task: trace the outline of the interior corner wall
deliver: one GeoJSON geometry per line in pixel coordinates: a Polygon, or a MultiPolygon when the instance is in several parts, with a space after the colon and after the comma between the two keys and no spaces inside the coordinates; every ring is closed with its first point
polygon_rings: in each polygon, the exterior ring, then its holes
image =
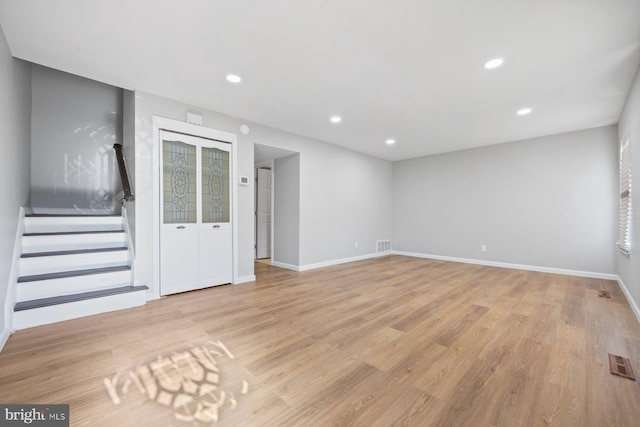
{"type": "Polygon", "coordinates": [[[633,186],[632,191],[631,228],[631,251],[628,256],[618,251],[617,258],[618,274],[628,290],[631,297],[635,303],[636,307],[640,306],[640,252],[640,207],[640,185],[636,184],[640,182],[640,69],[639,69],[629,94],[618,125],[618,140],[620,141],[625,135],[629,136],[631,147],[630,151],[631,157],[631,171],[633,186]]]}
{"type": "Polygon", "coordinates": [[[32,103],[31,200],[34,208],[112,212],[120,209],[113,197],[122,190],[118,174],[113,143],[122,141],[122,89],[42,66],[34,65],[32,69],[32,103]]]}
{"type": "Polygon", "coordinates": [[[395,162],[393,166],[393,250],[447,257],[607,274],[616,274],[617,175],[617,130],[615,126],[598,128],[395,162]],[[486,245],[487,251],[481,252],[481,245],[486,245]]]}
{"type": "Polygon", "coordinates": [[[238,134],[238,176],[250,176],[250,186],[238,186],[238,255],[239,276],[248,277],[254,275],[254,222],[255,196],[254,143],[299,153],[300,187],[300,215],[299,266],[330,262],[342,259],[375,254],[375,241],[391,238],[391,186],[392,169],[391,162],[315,140],[151,94],[136,91],[135,106],[136,132],[135,159],[136,218],[136,283],[152,284],[154,266],[152,254],[153,226],[150,220],[153,214],[152,189],[154,169],[152,163],[152,121],[154,115],[184,121],[188,111],[202,114],[204,126],[238,134]],[[250,133],[246,135],[239,133],[239,126],[244,123],[249,125],[250,133]],[[353,247],[357,240],[358,248],[353,247]]]}
{"type": "MultiPolygon", "coordinates": [[[[254,143],[299,153],[300,170],[299,267],[303,270],[337,262],[376,255],[376,241],[392,239],[392,162],[324,142],[255,124],[250,124],[251,132],[249,136],[254,143]]],[[[277,185],[274,190],[275,198],[278,191],[277,185]]],[[[276,208],[273,215],[279,216],[276,208]]]]}
{"type": "Polygon", "coordinates": [[[273,194],[274,200],[274,219],[273,254],[271,259],[275,262],[299,267],[300,227],[300,155],[296,154],[274,160],[273,177],[275,190],[273,194]]]}
{"type": "MultiPolygon", "coordinates": [[[[392,162],[324,143],[309,143],[300,148],[301,191],[300,202],[301,206],[300,233],[301,248],[300,267],[317,265],[334,260],[346,260],[376,254],[376,240],[390,240],[392,236],[392,162]]],[[[293,150],[293,147],[281,147],[293,150]]]]}
{"type": "MultiPolygon", "coordinates": [[[[317,140],[300,136],[276,129],[247,122],[252,130],[246,137],[253,143],[299,153],[300,186],[299,247],[299,268],[305,269],[347,260],[376,255],[376,241],[391,239],[392,231],[392,162],[317,140]]],[[[277,185],[274,190],[275,198],[278,191],[277,185]]],[[[273,215],[279,216],[276,208],[273,215]]],[[[243,122],[237,120],[237,127],[243,122]]],[[[274,173],[278,173],[277,166],[274,173]]]]}
{"type": "Polygon", "coordinates": [[[31,89],[30,64],[12,57],[2,30],[0,28],[0,138],[3,142],[0,160],[0,180],[3,184],[2,204],[0,202],[0,311],[0,337],[5,326],[5,300],[8,288],[20,207],[29,206],[30,174],[30,137],[31,89]]]}

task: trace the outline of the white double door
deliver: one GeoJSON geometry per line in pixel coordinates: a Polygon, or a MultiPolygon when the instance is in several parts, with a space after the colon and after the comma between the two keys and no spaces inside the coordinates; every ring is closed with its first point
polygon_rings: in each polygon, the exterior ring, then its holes
{"type": "Polygon", "coordinates": [[[161,198],[160,269],[161,273],[160,294],[168,295],[232,282],[233,259],[232,254],[231,167],[231,144],[223,142],[160,130],[161,168],[161,198]]]}

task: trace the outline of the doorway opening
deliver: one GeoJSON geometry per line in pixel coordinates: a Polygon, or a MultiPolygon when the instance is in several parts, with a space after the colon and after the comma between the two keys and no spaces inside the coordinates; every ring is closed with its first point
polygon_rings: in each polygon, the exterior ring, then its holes
{"type": "Polygon", "coordinates": [[[272,167],[261,166],[256,168],[256,202],[256,209],[255,216],[256,226],[255,259],[264,262],[268,262],[270,265],[271,253],[272,230],[271,232],[272,221],[271,219],[272,213],[272,167]]]}
{"type": "MultiPolygon", "coordinates": [[[[288,204],[277,203],[279,199],[295,197],[299,199],[299,194],[291,194],[291,188],[287,185],[281,185],[282,179],[299,181],[299,171],[295,171],[295,177],[289,170],[282,170],[278,176],[278,167],[280,159],[292,156],[300,156],[297,152],[260,144],[254,144],[255,199],[254,222],[254,257],[257,262],[262,264],[277,265],[279,255],[295,250],[297,253],[298,247],[290,247],[289,240],[278,236],[286,231],[277,226],[279,220],[286,219],[289,215],[289,209],[288,204]]],[[[256,269],[256,274],[260,270],[256,269]]]]}

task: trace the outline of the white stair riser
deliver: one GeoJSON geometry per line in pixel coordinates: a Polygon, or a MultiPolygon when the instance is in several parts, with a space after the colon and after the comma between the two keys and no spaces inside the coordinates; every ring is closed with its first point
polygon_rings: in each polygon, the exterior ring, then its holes
{"type": "Polygon", "coordinates": [[[146,304],[146,291],[133,292],[69,303],[14,312],[14,327],[17,329],[23,329],[56,322],[129,308],[140,306],[146,304]]]}
{"type": "Polygon", "coordinates": [[[21,258],[20,261],[20,270],[21,276],[87,269],[115,266],[128,265],[128,259],[129,255],[127,250],[120,251],[79,254],[21,258]]]}
{"type": "Polygon", "coordinates": [[[94,225],[122,225],[122,217],[118,216],[77,216],[57,217],[53,216],[51,217],[25,217],[25,227],[33,226],[44,227],[50,227],[54,228],[59,226],[94,225]]]}
{"type": "Polygon", "coordinates": [[[76,207],[72,208],[58,208],[32,207],[30,212],[34,214],[57,215],[81,216],[100,215],[111,216],[114,212],[114,208],[103,208],[81,209],[76,207]]]}
{"type": "MultiPolygon", "coordinates": [[[[146,301],[146,290],[132,292],[14,312],[14,328],[21,329],[107,312],[144,305],[146,301]]],[[[127,286],[132,282],[131,269],[121,271],[28,282],[17,283],[17,302],[25,302],[46,298],[72,295],[127,286]]],[[[20,276],[34,275],[106,267],[130,265],[130,252],[125,249],[115,251],[20,258],[20,276]]],[[[42,252],[125,247],[128,241],[126,233],[115,233],[75,234],[36,236],[22,236],[23,250],[25,254],[42,252]]],[[[24,233],[54,233],[96,231],[120,231],[125,228],[120,216],[106,216],[104,217],[26,217],[24,224],[24,233]]]]}
{"type": "Polygon", "coordinates": [[[64,295],[68,295],[96,290],[107,289],[127,285],[131,283],[131,270],[121,271],[72,277],[19,283],[17,286],[17,301],[19,302],[51,297],[64,295]]]}
{"type": "Polygon", "coordinates": [[[25,223],[25,233],[38,233],[71,232],[84,231],[82,232],[91,231],[108,231],[123,230],[122,224],[76,224],[46,225],[34,224],[27,226],[25,223]]]}
{"type": "Polygon", "coordinates": [[[122,247],[126,246],[126,237],[125,233],[101,233],[97,234],[58,235],[46,236],[23,236],[23,249],[24,253],[28,253],[80,249],[90,249],[114,247],[122,247]]]}

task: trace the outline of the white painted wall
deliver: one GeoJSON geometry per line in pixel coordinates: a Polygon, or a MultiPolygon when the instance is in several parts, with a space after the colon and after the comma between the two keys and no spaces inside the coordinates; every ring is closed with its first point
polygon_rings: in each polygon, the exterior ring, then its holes
{"type": "Polygon", "coordinates": [[[250,124],[252,130],[248,137],[252,142],[300,153],[300,268],[331,261],[365,256],[375,253],[375,240],[391,239],[392,230],[392,166],[391,162],[323,142],[256,124],[250,124]],[[353,247],[358,241],[358,248],[353,247]]]}
{"type": "Polygon", "coordinates": [[[0,182],[3,186],[2,199],[0,206],[0,311],[0,349],[3,343],[3,332],[6,326],[5,300],[8,287],[15,240],[19,209],[29,204],[30,176],[30,133],[31,101],[31,65],[12,57],[1,29],[0,30],[0,138],[3,142],[0,158],[0,182]]]}
{"type": "Polygon", "coordinates": [[[118,208],[112,197],[121,190],[113,146],[116,141],[122,141],[122,89],[53,69],[35,65],[32,68],[32,126],[31,177],[32,193],[31,200],[34,208],[76,209],[113,211],[118,208]]]}
{"type": "Polygon", "coordinates": [[[301,243],[300,265],[303,266],[315,264],[330,260],[350,258],[375,253],[377,240],[392,239],[392,166],[390,162],[327,144],[308,142],[301,151],[301,217],[300,221],[301,243]],[[359,248],[354,248],[357,241],[359,248]]]}
{"type": "Polygon", "coordinates": [[[185,121],[187,111],[202,113],[204,126],[238,134],[238,175],[250,176],[251,185],[238,187],[239,227],[239,277],[253,276],[254,250],[254,214],[255,204],[254,181],[254,143],[300,153],[300,234],[299,263],[303,265],[325,262],[375,253],[375,240],[388,239],[391,235],[391,186],[392,168],[390,162],[325,143],[256,124],[168,99],[136,91],[136,145],[135,187],[136,191],[136,282],[151,284],[153,267],[151,251],[153,228],[150,220],[153,210],[151,197],[153,170],[151,163],[152,135],[152,115],[185,121]],[[248,135],[240,134],[239,126],[247,122],[251,129],[248,135]],[[355,240],[359,240],[359,249],[354,249],[355,240]]]}
{"type": "Polygon", "coordinates": [[[604,127],[396,162],[393,166],[393,249],[406,252],[608,274],[616,274],[617,174],[617,131],[615,126],[604,127]],[[487,245],[487,252],[480,252],[480,245],[487,245]]]}
{"type": "Polygon", "coordinates": [[[273,262],[278,263],[299,266],[300,248],[300,155],[296,154],[274,160],[273,176],[274,182],[274,212],[278,213],[273,216],[274,224],[273,246],[274,250],[272,257],[273,262]]]}
{"type": "MultiPolygon", "coordinates": [[[[154,169],[152,164],[153,136],[153,115],[186,122],[187,111],[192,112],[200,111],[203,116],[203,126],[220,130],[238,133],[238,141],[237,154],[239,159],[237,174],[253,177],[253,145],[237,131],[240,122],[235,119],[213,112],[201,110],[180,102],[140,92],[135,92],[135,168],[136,222],[135,229],[136,259],[135,282],[153,287],[153,259],[153,177],[160,172],[154,169]]],[[[253,246],[254,233],[253,228],[254,218],[253,207],[254,203],[253,180],[250,186],[237,186],[239,243],[239,277],[253,276],[253,265],[254,257],[253,246]]]]}
{"type": "MultiPolygon", "coordinates": [[[[272,128],[250,123],[251,131],[249,135],[238,137],[255,143],[300,153],[300,251],[299,264],[300,268],[337,260],[366,256],[375,253],[375,240],[390,239],[392,234],[392,163],[387,161],[330,144],[272,128]],[[357,240],[358,248],[353,247],[357,240]]],[[[242,121],[236,121],[238,127],[242,121]]]]}
{"type": "Polygon", "coordinates": [[[640,306],[640,179],[640,69],[636,76],[625,105],[618,126],[618,137],[620,141],[628,132],[631,143],[631,169],[633,186],[632,194],[631,253],[626,255],[618,251],[617,258],[617,264],[620,276],[636,306],[640,306]]]}

